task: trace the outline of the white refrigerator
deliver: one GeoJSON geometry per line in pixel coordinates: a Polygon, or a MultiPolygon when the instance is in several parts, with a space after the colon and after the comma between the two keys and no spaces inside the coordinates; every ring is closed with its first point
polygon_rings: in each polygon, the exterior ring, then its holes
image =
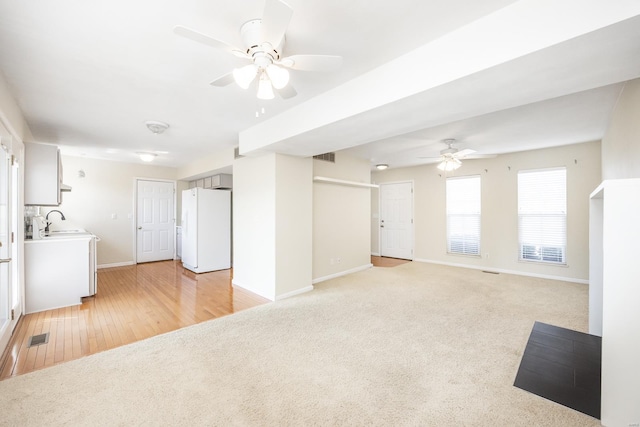
{"type": "Polygon", "coordinates": [[[184,267],[196,273],[200,273],[231,268],[231,192],[226,190],[218,190],[198,188],[193,188],[182,192],[182,262],[184,267]]]}

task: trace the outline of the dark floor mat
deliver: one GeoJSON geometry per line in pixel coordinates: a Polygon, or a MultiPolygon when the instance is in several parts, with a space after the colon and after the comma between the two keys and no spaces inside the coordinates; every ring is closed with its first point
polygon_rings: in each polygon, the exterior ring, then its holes
{"type": "Polygon", "coordinates": [[[526,346],[514,384],[517,387],[599,419],[601,407],[601,361],[602,341],[600,337],[542,323],[536,321],[526,346]]]}

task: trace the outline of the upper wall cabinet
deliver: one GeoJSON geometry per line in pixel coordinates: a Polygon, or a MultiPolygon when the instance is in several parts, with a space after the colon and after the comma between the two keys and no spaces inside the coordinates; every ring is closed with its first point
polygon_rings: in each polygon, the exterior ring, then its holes
{"type": "Polygon", "coordinates": [[[219,174],[195,180],[189,181],[189,188],[196,188],[196,187],[208,189],[231,189],[233,185],[232,176],[231,174],[219,174]]]}
{"type": "Polygon", "coordinates": [[[46,206],[58,206],[62,201],[61,192],[71,190],[62,183],[62,167],[60,153],[57,146],[34,143],[25,143],[25,171],[24,182],[25,190],[24,197],[25,205],[46,206]]]}

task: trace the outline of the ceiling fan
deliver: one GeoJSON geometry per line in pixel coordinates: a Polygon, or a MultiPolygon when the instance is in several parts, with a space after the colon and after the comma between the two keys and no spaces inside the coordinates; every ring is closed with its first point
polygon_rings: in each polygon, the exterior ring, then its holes
{"type": "Polygon", "coordinates": [[[304,71],[331,71],[339,68],[342,63],[342,57],[333,55],[301,55],[283,56],[283,50],[285,42],[285,34],[294,10],[287,4],[280,0],[266,0],[262,18],[249,20],[241,26],[240,31],[242,42],[242,48],[235,47],[225,42],[181,25],[176,26],[173,30],[176,34],[206,45],[225,50],[237,57],[251,61],[248,65],[234,70],[212,81],[211,85],[220,87],[228,85],[235,81],[242,89],[247,89],[253,81],[258,80],[257,97],[261,99],[274,99],[274,90],[284,99],[294,97],[297,93],[289,83],[289,69],[304,71]]]}
{"type": "MultiPolygon", "coordinates": [[[[454,139],[446,139],[442,141],[447,144],[447,148],[440,151],[439,163],[437,168],[443,171],[452,171],[457,169],[462,165],[461,159],[462,159],[477,152],[472,149],[466,149],[460,150],[452,145],[457,141],[454,139]]],[[[422,158],[431,158],[429,157],[419,157],[422,158]]]]}

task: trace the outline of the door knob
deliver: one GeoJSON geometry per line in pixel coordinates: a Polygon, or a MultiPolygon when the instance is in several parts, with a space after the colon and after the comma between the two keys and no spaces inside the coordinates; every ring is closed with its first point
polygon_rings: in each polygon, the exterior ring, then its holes
{"type": "Polygon", "coordinates": [[[384,228],[384,225],[379,226],[382,228],[384,228]]]}
{"type": "Polygon", "coordinates": [[[138,226],[137,228],[138,230],[142,230],[142,226],[138,226]]]}
{"type": "Polygon", "coordinates": [[[12,261],[12,259],[10,258],[6,258],[8,259],[0,259],[0,263],[7,263],[12,261]]]}

